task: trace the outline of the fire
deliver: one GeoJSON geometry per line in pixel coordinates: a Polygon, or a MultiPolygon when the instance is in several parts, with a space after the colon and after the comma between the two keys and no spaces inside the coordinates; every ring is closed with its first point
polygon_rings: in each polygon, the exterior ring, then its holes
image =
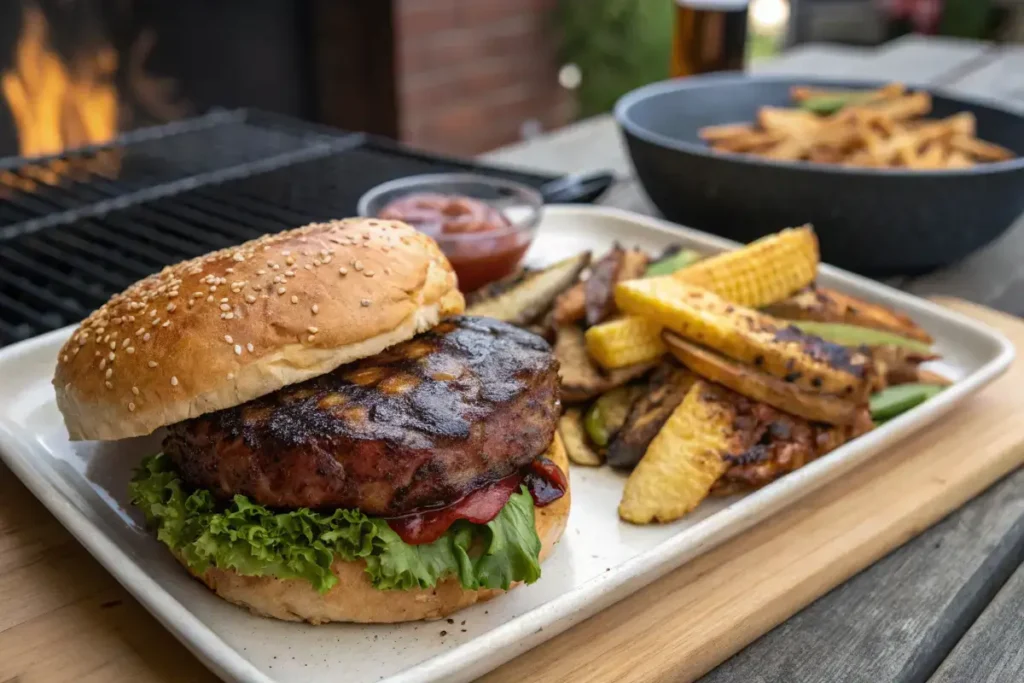
{"type": "Polygon", "coordinates": [[[43,13],[37,6],[25,6],[23,13],[23,24],[16,48],[13,67],[0,75],[0,88],[13,116],[18,136],[19,152],[23,157],[57,153],[69,147],[105,142],[116,136],[118,124],[118,94],[113,81],[118,65],[118,54],[111,46],[101,46],[91,54],[75,60],[68,66],[49,45],[49,28],[43,13]]]}

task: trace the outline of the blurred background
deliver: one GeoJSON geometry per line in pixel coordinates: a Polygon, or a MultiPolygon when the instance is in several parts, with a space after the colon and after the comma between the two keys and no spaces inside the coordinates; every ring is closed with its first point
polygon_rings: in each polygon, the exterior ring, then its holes
{"type": "MultiPolygon", "coordinates": [[[[347,129],[378,133],[433,151],[467,156],[556,129],[578,119],[609,110],[619,96],[634,87],[669,76],[676,6],[672,0],[178,0],[169,3],[134,0],[11,0],[0,4],[0,67],[3,104],[0,108],[0,156],[53,153],[68,146],[104,141],[124,130],[178,119],[217,107],[253,106],[347,129]]],[[[746,60],[749,65],[797,44],[820,41],[871,46],[910,32],[1020,42],[1024,37],[1024,0],[750,0],[747,13],[746,60]]]]}

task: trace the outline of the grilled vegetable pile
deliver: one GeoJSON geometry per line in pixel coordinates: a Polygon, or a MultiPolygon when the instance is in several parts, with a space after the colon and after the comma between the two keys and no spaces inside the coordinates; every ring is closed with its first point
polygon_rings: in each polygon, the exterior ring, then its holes
{"type": "Polygon", "coordinates": [[[631,523],[670,522],[693,510],[707,495],[731,495],[762,487],[937,394],[949,381],[921,366],[936,358],[930,335],[902,313],[815,285],[819,260],[817,238],[806,225],[772,234],[737,250],[707,257],[676,246],[653,258],[641,250],[617,245],[594,261],[588,252],[543,270],[522,274],[478,296],[469,308],[526,326],[552,341],[561,366],[562,399],[568,407],[558,426],[573,464],[581,466],[607,465],[630,471],[619,508],[620,518],[631,523]]]}

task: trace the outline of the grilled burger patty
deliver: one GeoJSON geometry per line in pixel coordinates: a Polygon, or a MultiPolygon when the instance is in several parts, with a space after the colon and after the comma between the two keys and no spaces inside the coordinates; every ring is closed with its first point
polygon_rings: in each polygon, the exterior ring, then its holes
{"type": "Polygon", "coordinates": [[[356,508],[369,515],[389,517],[449,504],[484,484],[508,476],[545,451],[552,440],[559,411],[557,365],[545,340],[497,320],[464,316],[446,320],[431,330],[375,356],[233,408],[172,425],[163,447],[189,485],[209,489],[220,498],[241,494],[269,507],[356,508]]]}

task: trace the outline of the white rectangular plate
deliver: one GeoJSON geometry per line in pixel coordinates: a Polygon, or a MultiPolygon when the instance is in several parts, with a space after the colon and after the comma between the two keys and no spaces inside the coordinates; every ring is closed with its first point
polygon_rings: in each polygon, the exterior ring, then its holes
{"type": "MultiPolygon", "coordinates": [[[[455,615],[451,624],[445,621],[375,626],[333,624],[317,627],[278,622],[252,615],[221,600],[187,575],[147,531],[125,496],[131,470],[143,456],[159,450],[156,439],[144,438],[109,444],[68,442],[50,385],[57,351],[71,329],[65,329],[0,350],[0,455],[33,492],[102,564],[189,648],[220,676],[229,680],[284,683],[328,680],[410,682],[470,680],[513,658],[720,543],[883,450],[898,447],[899,437],[929,424],[1004,371],[1012,360],[1014,349],[1004,336],[956,313],[860,277],[823,266],[821,283],[906,311],[935,337],[944,359],[940,368],[957,382],[933,400],[761,490],[745,496],[704,502],[694,513],[671,525],[638,527],[620,523],[616,511],[625,477],[608,468],[572,470],[573,505],[567,531],[552,557],[544,565],[541,581],[455,615]]],[[[600,253],[616,241],[654,251],[676,242],[710,253],[733,247],[734,243],[648,217],[607,208],[548,206],[529,260],[539,266],[587,249],[600,253]]]]}

